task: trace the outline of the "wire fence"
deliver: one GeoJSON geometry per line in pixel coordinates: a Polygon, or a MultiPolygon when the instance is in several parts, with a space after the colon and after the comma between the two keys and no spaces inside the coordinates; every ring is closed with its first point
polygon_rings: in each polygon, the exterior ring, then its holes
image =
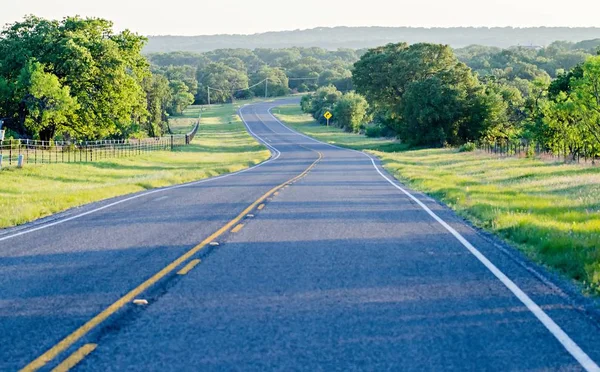
{"type": "Polygon", "coordinates": [[[0,166],[6,166],[30,164],[75,163],[93,162],[113,158],[129,157],[154,151],[171,151],[190,144],[197,133],[199,126],[198,121],[190,133],[142,139],[109,140],[95,141],[40,141],[24,139],[13,139],[0,141],[0,166]]]}
{"type": "Polygon", "coordinates": [[[554,151],[544,147],[537,143],[530,143],[527,141],[523,140],[518,142],[504,141],[498,141],[494,143],[479,143],[478,148],[487,153],[505,157],[533,157],[570,163],[598,164],[598,150],[593,146],[584,146],[577,148],[566,148],[561,151],[554,151]]]}

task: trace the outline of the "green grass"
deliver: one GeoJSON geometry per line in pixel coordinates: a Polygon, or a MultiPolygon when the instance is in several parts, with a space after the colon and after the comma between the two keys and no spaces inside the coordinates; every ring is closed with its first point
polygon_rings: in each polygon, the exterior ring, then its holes
{"type": "Polygon", "coordinates": [[[337,127],[333,126],[327,127],[318,123],[309,115],[303,113],[298,105],[284,105],[272,110],[273,114],[292,128],[324,142],[348,148],[359,150],[396,151],[406,150],[407,146],[393,139],[379,138],[369,138],[363,135],[359,135],[347,132],[337,127]]]}
{"type": "MultiPolygon", "coordinates": [[[[555,269],[583,284],[585,290],[600,295],[600,168],[547,162],[535,159],[519,158],[498,158],[479,152],[460,152],[454,149],[435,149],[393,152],[384,147],[383,151],[369,151],[381,159],[386,169],[414,189],[422,191],[442,201],[478,226],[494,233],[520,248],[532,259],[555,269]]],[[[318,125],[297,109],[283,108],[281,119],[298,130],[319,139],[357,149],[373,149],[372,140],[362,136],[336,132],[318,125]]]]}
{"type": "MultiPolygon", "coordinates": [[[[228,105],[213,106],[204,112],[200,129],[192,144],[175,152],[159,151],[127,158],[111,159],[93,163],[79,164],[27,165],[22,169],[6,168],[0,172],[0,227],[9,227],[27,222],[77,206],[111,197],[132,193],[148,189],[183,183],[240,170],[259,163],[269,158],[269,152],[248,135],[242,122],[236,114],[239,105],[228,105]]],[[[192,106],[182,116],[171,119],[171,126],[176,133],[185,133],[190,131],[197,118],[200,107],[192,106]]]]}

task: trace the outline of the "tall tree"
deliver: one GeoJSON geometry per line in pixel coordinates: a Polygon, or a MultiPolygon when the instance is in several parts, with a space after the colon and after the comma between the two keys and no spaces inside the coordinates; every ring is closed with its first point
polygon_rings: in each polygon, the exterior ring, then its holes
{"type": "Polygon", "coordinates": [[[479,118],[487,112],[486,100],[479,99],[483,91],[476,77],[466,65],[459,61],[448,46],[432,44],[416,44],[409,46],[404,42],[370,50],[355,64],[353,79],[357,91],[365,95],[370,104],[387,118],[386,122],[406,141],[416,145],[428,145],[457,144],[474,139],[474,134],[482,131],[482,121],[470,120],[475,116],[474,109],[479,109],[479,118]]]}
{"type": "Polygon", "coordinates": [[[595,56],[588,59],[583,65],[583,76],[575,80],[573,84],[574,90],[570,93],[575,106],[581,115],[581,123],[584,127],[587,134],[595,143],[594,148],[600,150],[600,56],[595,56]]]}

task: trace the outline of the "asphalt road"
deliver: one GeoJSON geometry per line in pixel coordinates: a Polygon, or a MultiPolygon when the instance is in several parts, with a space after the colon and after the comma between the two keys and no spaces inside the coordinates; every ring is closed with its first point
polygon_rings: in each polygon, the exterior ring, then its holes
{"type": "Polygon", "coordinates": [[[272,160],[247,171],[192,184],[97,203],[18,230],[7,230],[0,234],[0,370],[12,371],[28,366],[45,370],[72,365],[78,370],[179,370],[597,370],[600,359],[600,328],[596,318],[581,305],[585,299],[561,289],[563,283],[536,266],[524,264],[519,255],[465,224],[444,206],[395,182],[376,162],[364,154],[323,144],[289,130],[267,112],[279,102],[245,106],[241,111],[250,131],[273,150],[272,160]],[[133,299],[144,299],[148,304],[133,304],[133,299]],[[177,272],[200,261],[186,273],[177,272]]]}

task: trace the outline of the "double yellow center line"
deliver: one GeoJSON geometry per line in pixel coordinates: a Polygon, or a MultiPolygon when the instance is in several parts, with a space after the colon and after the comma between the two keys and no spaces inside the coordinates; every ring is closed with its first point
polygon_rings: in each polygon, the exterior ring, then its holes
{"type": "Polygon", "coordinates": [[[171,273],[210,243],[229,230],[237,224],[250,212],[269,197],[287,185],[291,184],[302,178],[316,166],[321,161],[323,157],[322,153],[318,152],[318,159],[313,162],[309,167],[300,174],[293,178],[273,188],[263,195],[232,220],[212,234],[199,244],[175,260],[155,274],[150,278],[132,290],[112,304],[37,358],[24,367],[21,371],[36,371],[54,359],[115,313],[132,301],[141,293],[171,273]]]}

